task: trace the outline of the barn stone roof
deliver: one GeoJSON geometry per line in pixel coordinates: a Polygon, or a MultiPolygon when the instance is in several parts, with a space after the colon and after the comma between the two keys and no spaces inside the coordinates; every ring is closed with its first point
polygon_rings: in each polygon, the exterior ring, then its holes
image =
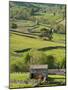
{"type": "Polygon", "coordinates": [[[48,69],[48,65],[47,64],[45,65],[32,65],[31,64],[30,69],[45,69],[43,68],[48,69]]]}

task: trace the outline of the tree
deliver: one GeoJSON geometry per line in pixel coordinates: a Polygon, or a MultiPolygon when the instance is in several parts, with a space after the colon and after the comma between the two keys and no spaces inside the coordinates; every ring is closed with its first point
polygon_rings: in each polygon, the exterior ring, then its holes
{"type": "Polygon", "coordinates": [[[52,27],[49,31],[49,29],[42,28],[44,29],[41,29],[41,35],[40,36],[44,38],[45,37],[46,37],[50,40],[52,40],[53,36],[52,38],[53,34],[53,30],[52,27]]]}
{"type": "Polygon", "coordinates": [[[48,68],[51,69],[56,68],[56,65],[54,56],[50,55],[49,56],[48,54],[46,63],[48,64],[48,68]]]}

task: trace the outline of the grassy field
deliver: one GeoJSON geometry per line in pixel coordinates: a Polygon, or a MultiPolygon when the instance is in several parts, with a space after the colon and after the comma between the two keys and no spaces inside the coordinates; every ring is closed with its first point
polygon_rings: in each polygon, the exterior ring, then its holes
{"type": "MultiPolygon", "coordinates": [[[[46,62],[45,61],[51,60],[52,64],[49,64],[50,61],[47,63],[49,65],[53,68],[59,68],[60,65],[60,68],[65,68],[64,64],[65,58],[65,12],[65,5],[61,6],[62,5],[55,5],[41,4],[42,3],[37,4],[33,3],[35,4],[23,3],[25,2],[21,3],[13,2],[15,3],[10,2],[10,71],[10,88],[21,88],[34,87],[35,80],[30,79],[30,75],[27,69],[30,63],[30,65],[33,64],[28,62],[29,61],[32,59],[36,61],[38,62],[38,60],[42,61],[44,60],[44,64],[46,64],[46,62]],[[40,33],[41,34],[43,34],[42,29],[47,30],[48,30],[48,34],[46,33],[48,36],[44,35],[46,36],[41,37],[40,33]],[[53,33],[53,39],[51,40],[49,40],[49,38],[52,33],[53,33]],[[50,34],[49,34],[52,29],[55,31],[50,34]],[[32,51],[30,54],[30,50],[37,50],[35,51],[37,52],[32,51]],[[36,58],[34,59],[31,55],[34,55],[36,58]],[[53,58],[56,61],[54,62],[52,61],[53,58]],[[48,59],[47,57],[49,57],[49,55],[52,56],[48,59]],[[34,54],[35,53],[37,55],[36,57],[34,54]],[[26,65],[26,60],[27,60],[27,64],[26,65]],[[27,52],[27,49],[29,49],[29,50],[27,52]],[[34,53],[33,54],[32,53],[33,52],[35,52],[34,53]],[[52,65],[54,66],[52,67],[51,65],[52,65]],[[44,58],[45,56],[45,60],[44,58]],[[62,61],[62,65],[61,63],[62,61]],[[26,66],[26,69],[25,67],[26,66]]],[[[63,85],[62,83],[66,82],[65,81],[65,76],[63,75],[48,75],[48,79],[47,83],[42,84],[39,86],[52,86],[63,85]]],[[[34,63],[37,64],[36,62],[34,63]]],[[[45,32],[43,33],[45,34],[45,32]]],[[[42,63],[41,61],[40,63],[42,63]]]]}
{"type": "MultiPolygon", "coordinates": [[[[19,36],[14,34],[10,34],[10,43],[11,41],[10,49],[19,49],[31,47],[32,48],[39,48],[53,46],[65,46],[65,44],[64,43],[54,42],[43,40],[41,39],[37,39],[29,38],[25,36],[19,36]],[[18,44],[19,44],[19,45],[18,46],[18,44]]],[[[61,40],[60,36],[58,37],[57,35],[57,38],[56,37],[55,35],[56,40],[57,39],[58,40],[58,39],[61,40]]],[[[62,37],[63,39],[63,36],[62,37]]]]}
{"type": "Polygon", "coordinates": [[[10,80],[25,80],[29,79],[29,73],[11,73],[10,76],[10,80]]]}
{"type": "MultiPolygon", "coordinates": [[[[24,63],[24,57],[27,52],[15,53],[16,50],[20,50],[28,48],[37,49],[41,49],[41,51],[45,53],[47,55],[51,55],[55,57],[57,63],[58,62],[60,63],[63,59],[64,57],[65,59],[65,35],[63,34],[58,34],[54,33],[53,38],[53,40],[51,41],[45,40],[38,38],[34,39],[36,38],[32,38],[28,37],[25,35],[24,36],[20,34],[21,35],[17,35],[17,33],[14,33],[10,32],[10,44],[11,42],[10,47],[10,62],[12,65],[12,61],[15,62],[21,63],[19,62],[22,61],[22,66],[24,63]],[[47,50],[44,48],[50,48],[50,47],[54,47],[55,48],[51,48],[50,51],[49,49],[47,50]]],[[[26,84],[22,84],[17,81],[25,81],[30,80],[29,73],[10,73],[10,88],[22,88],[33,87],[33,84],[30,83],[26,84]],[[13,80],[13,84],[12,82],[13,80]],[[17,82],[14,82],[15,81],[17,82]]],[[[49,82],[53,81],[54,82],[58,82],[58,83],[66,81],[65,80],[65,76],[59,75],[48,75],[49,81],[49,82]]],[[[47,85],[47,83],[43,85],[39,85],[42,86],[56,86],[59,85],[55,83],[51,84],[53,83],[48,83],[47,85]]],[[[41,28],[41,27],[42,26],[38,27],[41,28]]],[[[20,27],[19,29],[21,30],[20,27]]]]}
{"type": "MultiPolygon", "coordinates": [[[[33,87],[34,80],[30,81],[30,74],[28,73],[11,73],[10,76],[10,88],[20,88],[29,87],[33,87]],[[31,82],[33,83],[23,83],[23,81],[31,82]],[[13,81],[13,82],[12,83],[12,81],[13,81]]],[[[63,75],[48,75],[48,82],[50,83],[45,83],[39,86],[39,87],[42,86],[57,86],[57,83],[52,83],[55,82],[61,83],[62,82],[62,83],[65,82],[65,76],[63,75]]],[[[61,85],[63,84],[59,84],[61,85]]]]}
{"type": "MultiPolygon", "coordinates": [[[[56,38],[56,40],[59,41],[57,42],[55,41],[55,42],[54,41],[52,42],[51,41],[42,40],[42,39],[33,39],[33,38],[29,38],[25,36],[19,36],[19,35],[12,34],[12,33],[10,34],[10,42],[12,43],[10,44],[10,53],[13,53],[15,50],[21,50],[25,48],[34,48],[34,49],[39,49],[39,48],[56,47],[56,46],[59,47],[57,49],[55,48],[55,49],[48,50],[46,51],[44,50],[45,53],[46,53],[47,55],[50,55],[51,54],[51,55],[54,55],[57,58],[57,60],[62,60],[61,58],[63,58],[65,56],[65,49],[64,48],[61,48],[61,47],[64,47],[65,45],[64,43],[60,43],[61,39],[64,39],[64,37],[62,35],[60,35],[59,34],[54,37],[54,40],[56,38]],[[60,53],[60,56],[59,56],[60,53]],[[59,35],[59,37],[58,36],[59,35]],[[60,46],[60,47],[59,46],[60,46]]],[[[13,59],[13,58],[22,59],[23,58],[23,56],[19,56],[19,57],[17,57],[13,55],[10,56],[11,59],[13,59]]],[[[23,52],[21,54],[22,55],[23,52]]]]}
{"type": "MultiPolygon", "coordinates": [[[[28,82],[30,79],[30,74],[28,73],[11,73],[10,76],[10,88],[20,88],[33,87],[32,83],[25,83],[28,82]]],[[[32,81],[31,80],[31,82],[32,82],[32,81]]]]}

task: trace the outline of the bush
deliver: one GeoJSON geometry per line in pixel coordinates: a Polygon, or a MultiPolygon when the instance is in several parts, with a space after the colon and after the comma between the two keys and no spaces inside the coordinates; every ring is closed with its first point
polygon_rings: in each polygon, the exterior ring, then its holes
{"type": "Polygon", "coordinates": [[[45,54],[42,52],[37,50],[33,50],[33,48],[30,52],[30,64],[45,64],[46,58],[47,58],[45,54]]]}
{"type": "Polygon", "coordinates": [[[65,69],[66,67],[66,62],[65,58],[61,59],[63,60],[57,61],[57,68],[60,69],[65,69]]]}
{"type": "Polygon", "coordinates": [[[17,28],[17,24],[16,23],[12,23],[11,28],[16,29],[17,28]]]}
{"type": "Polygon", "coordinates": [[[56,65],[55,57],[51,55],[48,55],[48,56],[44,53],[40,51],[33,49],[29,51],[30,52],[26,54],[24,60],[25,60],[25,64],[28,66],[32,64],[37,64],[35,65],[40,64],[44,64],[42,65],[47,64],[48,64],[48,68],[51,68],[49,69],[53,68],[57,68],[57,63],[56,65]]]}
{"type": "Polygon", "coordinates": [[[48,55],[47,58],[46,64],[48,64],[48,68],[51,69],[56,68],[56,65],[54,56],[50,55],[48,55]]]}

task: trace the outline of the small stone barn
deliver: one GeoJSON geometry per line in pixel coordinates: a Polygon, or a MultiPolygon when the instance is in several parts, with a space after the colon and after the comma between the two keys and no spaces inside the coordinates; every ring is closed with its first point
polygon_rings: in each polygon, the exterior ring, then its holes
{"type": "Polygon", "coordinates": [[[31,65],[30,68],[30,78],[33,79],[31,78],[38,79],[43,79],[41,80],[46,79],[47,81],[48,75],[48,65],[31,65]]]}

